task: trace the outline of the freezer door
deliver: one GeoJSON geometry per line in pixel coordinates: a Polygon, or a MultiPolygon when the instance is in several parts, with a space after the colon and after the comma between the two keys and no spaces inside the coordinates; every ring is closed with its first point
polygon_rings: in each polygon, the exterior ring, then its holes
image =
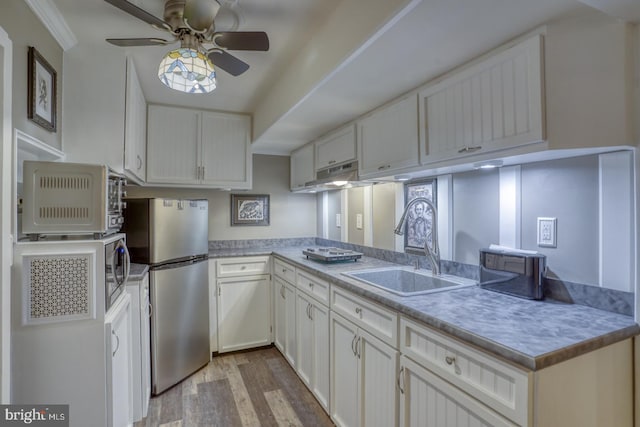
{"type": "Polygon", "coordinates": [[[158,394],[187,377],[207,363],[210,357],[209,350],[208,262],[203,261],[175,268],[150,271],[150,286],[152,310],[151,324],[152,392],[158,394]]]}
{"type": "Polygon", "coordinates": [[[149,199],[149,215],[150,263],[153,264],[208,253],[208,200],[184,200],[162,199],[149,199]]]}

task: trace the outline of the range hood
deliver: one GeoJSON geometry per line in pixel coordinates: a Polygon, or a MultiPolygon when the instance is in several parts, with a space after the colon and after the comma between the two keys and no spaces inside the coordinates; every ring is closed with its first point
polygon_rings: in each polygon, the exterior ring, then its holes
{"type": "Polygon", "coordinates": [[[358,175],[358,161],[350,161],[338,165],[334,165],[321,169],[316,172],[316,180],[305,183],[305,187],[299,190],[302,192],[315,192],[341,189],[373,184],[369,182],[360,181],[358,175]]]}

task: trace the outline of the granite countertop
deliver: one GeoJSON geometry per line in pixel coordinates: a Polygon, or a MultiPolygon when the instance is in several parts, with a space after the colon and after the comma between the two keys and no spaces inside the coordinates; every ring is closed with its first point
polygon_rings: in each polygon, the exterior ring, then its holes
{"type": "Polygon", "coordinates": [[[326,264],[307,259],[301,252],[304,247],[287,247],[283,248],[262,248],[230,249],[210,251],[210,258],[274,254],[332,283],[359,295],[367,297],[400,313],[517,364],[526,369],[538,370],[630,337],[640,334],[640,328],[631,317],[576,304],[561,303],[551,300],[535,301],[518,298],[482,289],[477,286],[422,295],[402,297],[347,277],[341,273],[356,270],[392,266],[396,264],[365,256],[356,262],[345,262],[326,264]]]}
{"type": "Polygon", "coordinates": [[[142,279],[149,269],[149,265],[143,264],[131,263],[130,268],[129,280],[133,281],[137,281],[142,279]]]}

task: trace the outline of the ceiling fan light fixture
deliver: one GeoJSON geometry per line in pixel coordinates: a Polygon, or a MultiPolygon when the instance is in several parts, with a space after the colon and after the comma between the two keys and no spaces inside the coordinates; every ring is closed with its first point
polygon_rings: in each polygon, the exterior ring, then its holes
{"type": "Polygon", "coordinates": [[[190,47],[181,47],[167,53],[163,58],[160,63],[158,71],[158,76],[161,82],[168,87],[175,90],[186,93],[208,93],[212,91],[216,88],[216,75],[213,63],[208,57],[197,49],[190,47]]]}

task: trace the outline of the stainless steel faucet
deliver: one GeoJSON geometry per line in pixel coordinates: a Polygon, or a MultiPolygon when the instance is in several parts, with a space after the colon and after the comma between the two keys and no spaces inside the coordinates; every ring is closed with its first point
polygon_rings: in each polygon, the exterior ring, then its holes
{"type": "Polygon", "coordinates": [[[394,231],[395,234],[400,235],[404,235],[404,225],[406,221],[408,213],[413,206],[418,203],[424,202],[432,212],[432,247],[429,247],[428,241],[425,235],[424,249],[425,255],[430,261],[432,268],[433,275],[440,275],[441,270],[440,259],[440,254],[438,242],[437,211],[432,201],[424,197],[417,197],[408,203],[394,231]]]}

